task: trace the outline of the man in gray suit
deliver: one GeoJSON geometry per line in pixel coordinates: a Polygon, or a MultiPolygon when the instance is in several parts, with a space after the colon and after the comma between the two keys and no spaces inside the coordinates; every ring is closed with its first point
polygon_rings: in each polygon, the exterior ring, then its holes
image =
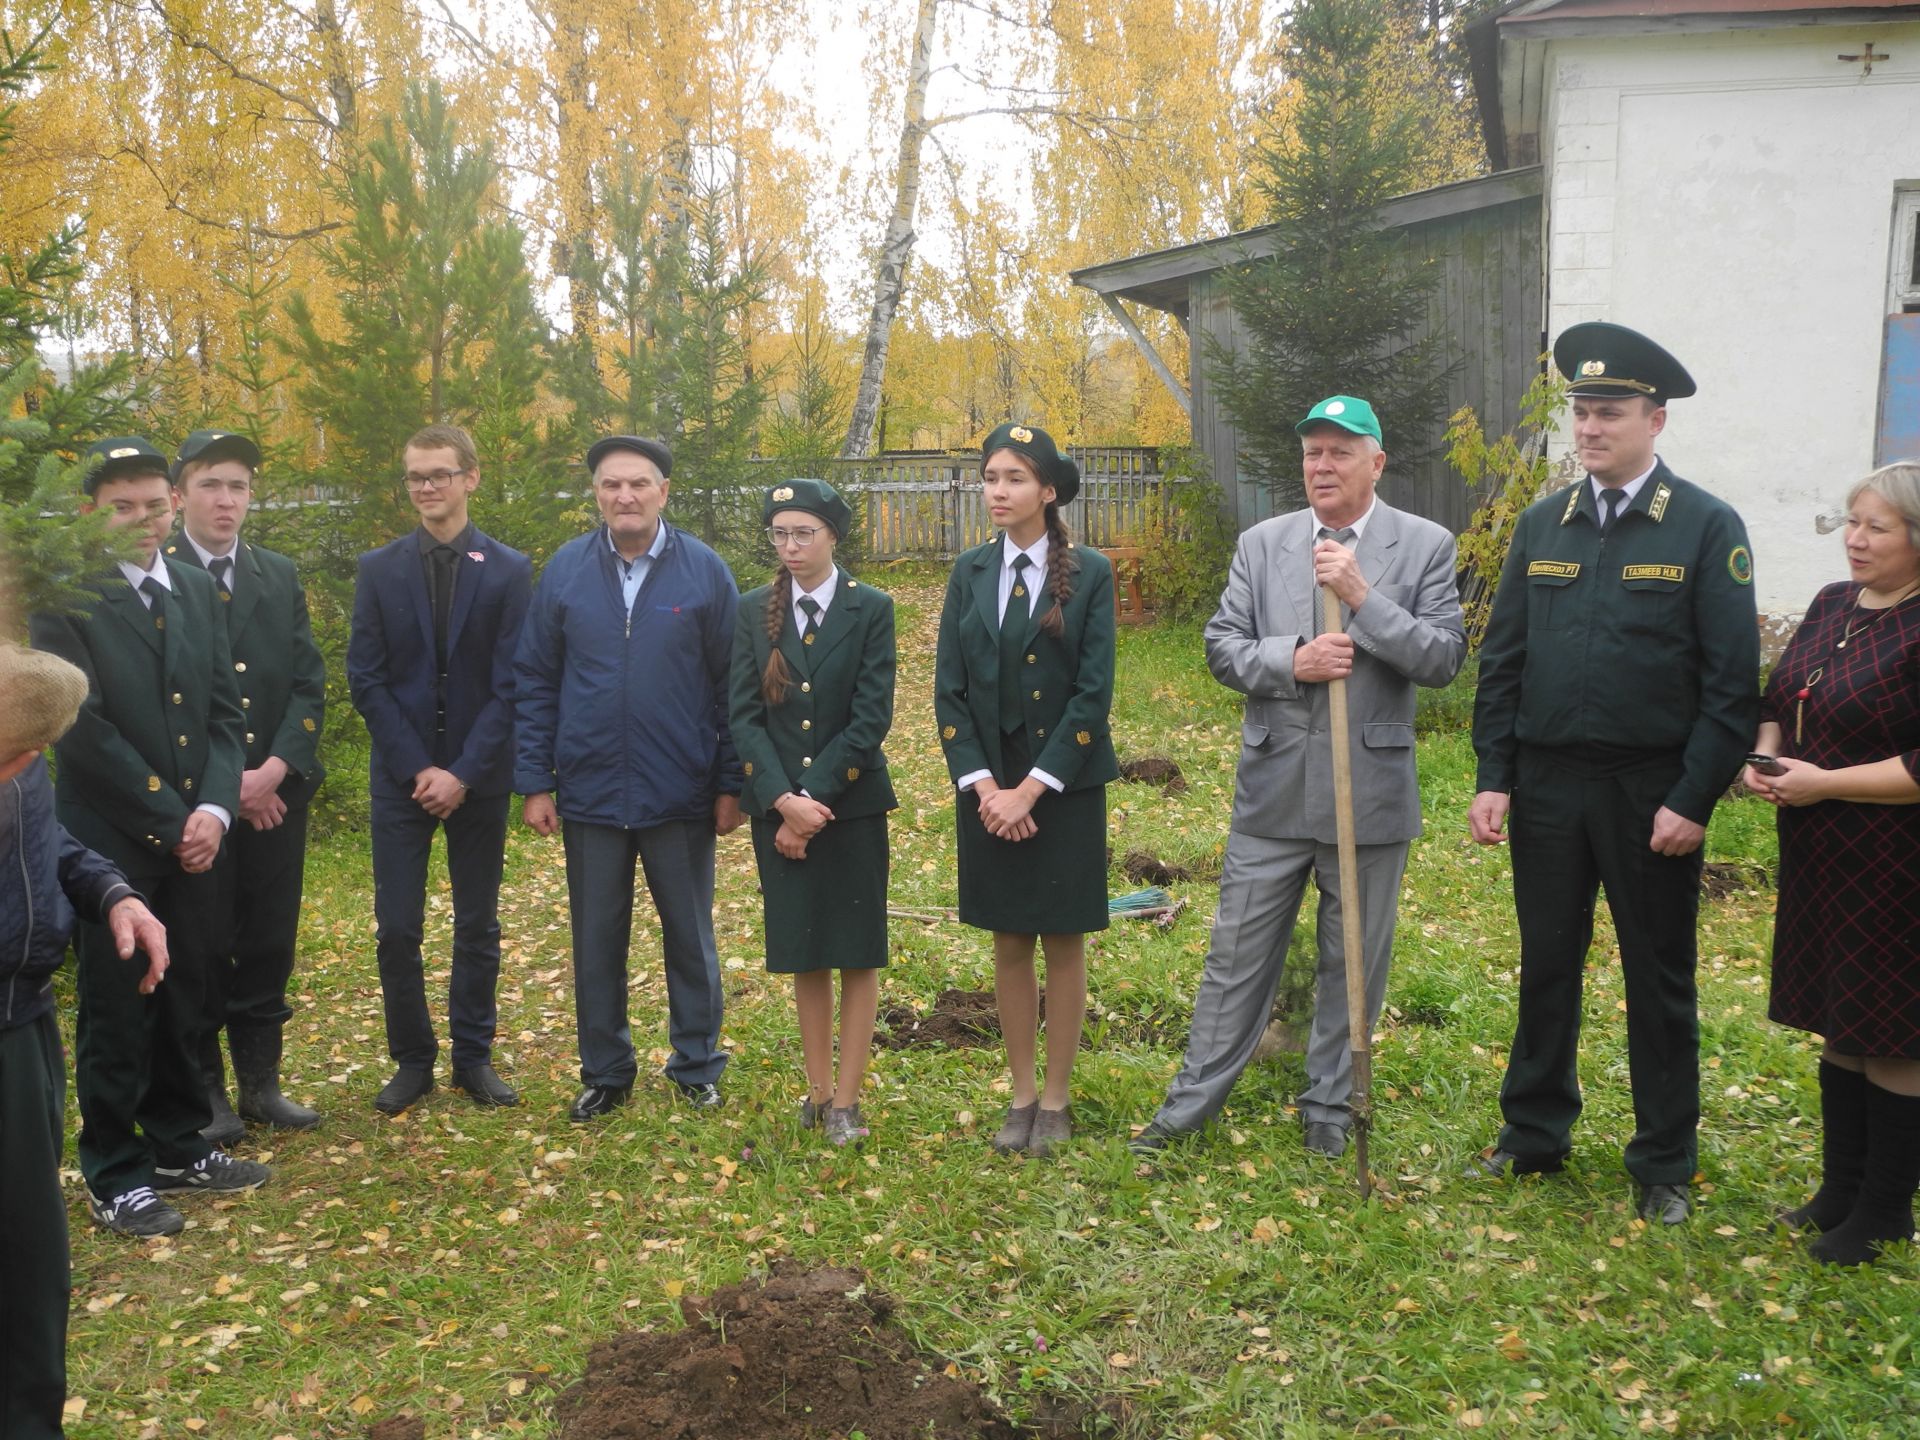
{"type": "Polygon", "coordinates": [[[1377,501],[1374,488],[1386,461],[1378,418],[1365,400],[1334,395],[1299,421],[1308,509],[1265,520],[1242,534],[1218,610],[1204,631],[1208,665],[1217,680],[1246,696],[1236,790],[1218,906],[1185,1059],[1159,1111],[1133,1145],[1147,1152],[1201,1126],[1222,1108],[1266,1026],[1308,877],[1319,883],[1317,998],[1299,1104],[1308,1149],[1337,1158],[1347,1145],[1352,1087],[1327,682],[1347,681],[1369,1026],[1377,1016],[1385,991],[1400,886],[1410,842],[1422,830],[1413,733],[1416,686],[1443,687],[1455,676],[1466,652],[1453,538],[1442,527],[1377,501]],[[1322,586],[1335,592],[1346,616],[1345,633],[1322,633],[1322,586]]]}

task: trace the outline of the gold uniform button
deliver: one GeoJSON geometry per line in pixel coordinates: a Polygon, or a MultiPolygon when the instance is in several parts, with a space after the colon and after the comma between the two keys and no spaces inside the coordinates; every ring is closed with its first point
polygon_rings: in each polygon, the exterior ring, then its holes
{"type": "Polygon", "coordinates": [[[151,793],[158,793],[162,788],[162,783],[160,779],[157,775],[150,775],[147,780],[146,788],[151,793]]]}
{"type": "Polygon", "coordinates": [[[250,709],[250,697],[243,696],[241,703],[243,709],[250,709]]]}
{"type": "Polygon", "coordinates": [[[302,724],[305,731],[312,734],[316,728],[314,720],[310,718],[304,718],[302,724]]]}
{"type": "Polygon", "coordinates": [[[811,723],[810,719],[803,719],[801,723],[801,727],[803,731],[810,731],[811,727],[811,723]]]}
{"type": "Polygon", "coordinates": [[[745,761],[743,767],[745,775],[750,777],[753,773],[754,769],[754,765],[752,761],[745,761]]]}
{"type": "Polygon", "coordinates": [[[190,791],[194,788],[194,781],[190,778],[183,780],[183,788],[190,791]]]}
{"type": "Polygon", "coordinates": [[[1046,734],[1046,730],[1043,728],[1036,729],[1036,738],[1044,738],[1046,734]]]}
{"type": "Polygon", "coordinates": [[[234,668],[237,673],[245,673],[247,670],[247,663],[243,662],[235,662],[234,668]]]}
{"type": "MultiPolygon", "coordinates": [[[[254,744],[255,736],[253,732],[247,732],[245,736],[245,743],[249,745],[254,744]]],[[[184,744],[184,738],[182,743],[184,744]]]]}
{"type": "Polygon", "coordinates": [[[172,704],[179,705],[183,703],[183,695],[179,692],[174,692],[171,697],[172,704]]]}
{"type": "Polygon", "coordinates": [[[860,775],[860,770],[856,767],[849,767],[846,773],[846,777],[849,782],[856,781],[860,775]]]}
{"type": "Polygon", "coordinates": [[[187,735],[180,735],[178,738],[178,744],[181,748],[185,748],[189,743],[187,735]]]}
{"type": "Polygon", "coordinates": [[[942,738],[949,741],[953,740],[957,734],[956,727],[949,725],[942,729],[942,738]]]}
{"type": "Polygon", "coordinates": [[[811,765],[813,757],[807,756],[802,759],[803,768],[811,765]]]}
{"type": "Polygon", "coordinates": [[[1031,698],[1037,700],[1041,698],[1042,692],[1037,689],[1031,692],[1031,698]]]}
{"type": "Polygon", "coordinates": [[[810,683],[803,681],[800,687],[802,693],[810,693],[811,688],[810,683]]]}
{"type": "Polygon", "coordinates": [[[1036,654],[1029,653],[1026,657],[1026,663],[1031,664],[1036,664],[1036,654]]]}

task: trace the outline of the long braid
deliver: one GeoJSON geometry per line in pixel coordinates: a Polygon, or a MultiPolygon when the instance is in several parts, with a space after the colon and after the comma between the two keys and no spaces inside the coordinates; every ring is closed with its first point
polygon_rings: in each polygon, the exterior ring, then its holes
{"type": "Polygon", "coordinates": [[[1054,603],[1039,621],[1039,629],[1056,639],[1062,634],[1064,621],[1063,607],[1073,593],[1072,578],[1078,568],[1078,559],[1071,546],[1070,534],[1055,502],[1049,502],[1045,508],[1046,531],[1050,540],[1047,565],[1047,587],[1054,603]]]}
{"type": "Polygon", "coordinates": [[[779,647],[779,640],[792,603],[792,573],[783,566],[770,589],[765,612],[765,626],[770,645],[770,655],[761,679],[762,696],[769,705],[781,705],[787,699],[792,680],[789,667],[779,647]]]}

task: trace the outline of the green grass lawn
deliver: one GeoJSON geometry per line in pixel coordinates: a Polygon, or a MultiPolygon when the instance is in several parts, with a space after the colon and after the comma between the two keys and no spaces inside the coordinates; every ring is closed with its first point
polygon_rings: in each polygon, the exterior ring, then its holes
{"type": "MultiPolygon", "coordinates": [[[[995,1051],[898,1050],[876,1055],[864,1106],[874,1133],[862,1154],[834,1153],[790,1121],[803,1086],[790,995],[761,970],[758,902],[745,832],[722,843],[717,927],[728,995],[728,1109],[694,1119],[652,1078],[611,1122],[576,1129],[563,1116],[578,1085],[560,846],[515,828],[509,854],[498,1066],[523,1092],[521,1109],[482,1112],[445,1087],[401,1122],[382,1119],[368,1104],[388,1072],[375,967],[367,836],[353,828],[315,843],[288,1047],[289,1091],[327,1114],[319,1131],[255,1141],[276,1180],[243,1198],[188,1198],[185,1234],[141,1246],[92,1229],[72,1175],[75,1279],[70,1358],[76,1436],[336,1437],[405,1411],[438,1440],[548,1434],[550,1396],[581,1369],[588,1342],[627,1326],[680,1324],[676,1302],[786,1258],[864,1265],[921,1341],[1020,1411],[1039,1394],[1119,1398],[1123,1434],[1140,1437],[1498,1434],[1920,1436],[1920,1267],[1911,1253],[1853,1274],[1813,1267],[1768,1216],[1802,1198],[1817,1162],[1814,1043],[1765,1022],[1770,893],[1741,893],[1706,904],[1700,940],[1705,1116],[1695,1218],[1671,1232],[1640,1223],[1618,1155],[1632,1128],[1618,959],[1604,919],[1589,972],[1582,1065],[1588,1101],[1568,1174],[1499,1185],[1458,1179],[1464,1159],[1490,1140],[1513,1013],[1516,947],[1506,856],[1466,840],[1473,767],[1462,695],[1435,696],[1420,753],[1428,833],[1413,846],[1387,1014],[1376,1042],[1375,1201],[1356,1205],[1351,1168],[1307,1157],[1288,1103],[1301,1078],[1297,1056],[1250,1069],[1218,1131],[1146,1168],[1123,1148],[1177,1066],[1216,895],[1210,882],[1173,886],[1188,906],[1168,930],[1123,920],[1090,944],[1095,1017],[1076,1081],[1079,1141],[1055,1163],[998,1159],[985,1145],[1007,1091],[995,1051]]],[[[1212,869],[1226,839],[1238,706],[1205,672],[1197,625],[1122,632],[1115,728],[1121,755],[1169,754],[1191,781],[1184,796],[1120,785],[1108,792],[1112,846],[1212,869]]],[[[901,600],[893,902],[918,909],[954,903],[952,804],[931,721],[930,680],[939,580],[911,570],[871,575],[901,600]]],[[[990,988],[989,946],[977,931],[897,922],[882,1002],[925,1005],[943,987],[990,988]]],[[[644,906],[634,941],[632,1011],[641,1050],[666,1057],[658,935],[644,906]]],[[[1709,840],[1714,858],[1771,862],[1771,814],[1756,801],[1723,804],[1709,840]]],[[[431,973],[443,995],[449,902],[441,878],[430,901],[431,973]]]]}

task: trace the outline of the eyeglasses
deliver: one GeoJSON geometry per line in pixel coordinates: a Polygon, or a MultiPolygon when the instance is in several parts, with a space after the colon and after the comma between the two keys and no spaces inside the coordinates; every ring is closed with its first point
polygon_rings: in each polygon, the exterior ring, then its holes
{"type": "Polygon", "coordinates": [[[438,470],[425,474],[409,472],[402,476],[402,483],[408,491],[435,490],[446,488],[456,479],[468,472],[464,468],[459,470],[438,470]]]}
{"type": "Polygon", "coordinates": [[[810,547],[823,532],[824,526],[791,528],[769,527],[764,532],[774,548],[781,548],[790,543],[802,549],[810,547]]]}

